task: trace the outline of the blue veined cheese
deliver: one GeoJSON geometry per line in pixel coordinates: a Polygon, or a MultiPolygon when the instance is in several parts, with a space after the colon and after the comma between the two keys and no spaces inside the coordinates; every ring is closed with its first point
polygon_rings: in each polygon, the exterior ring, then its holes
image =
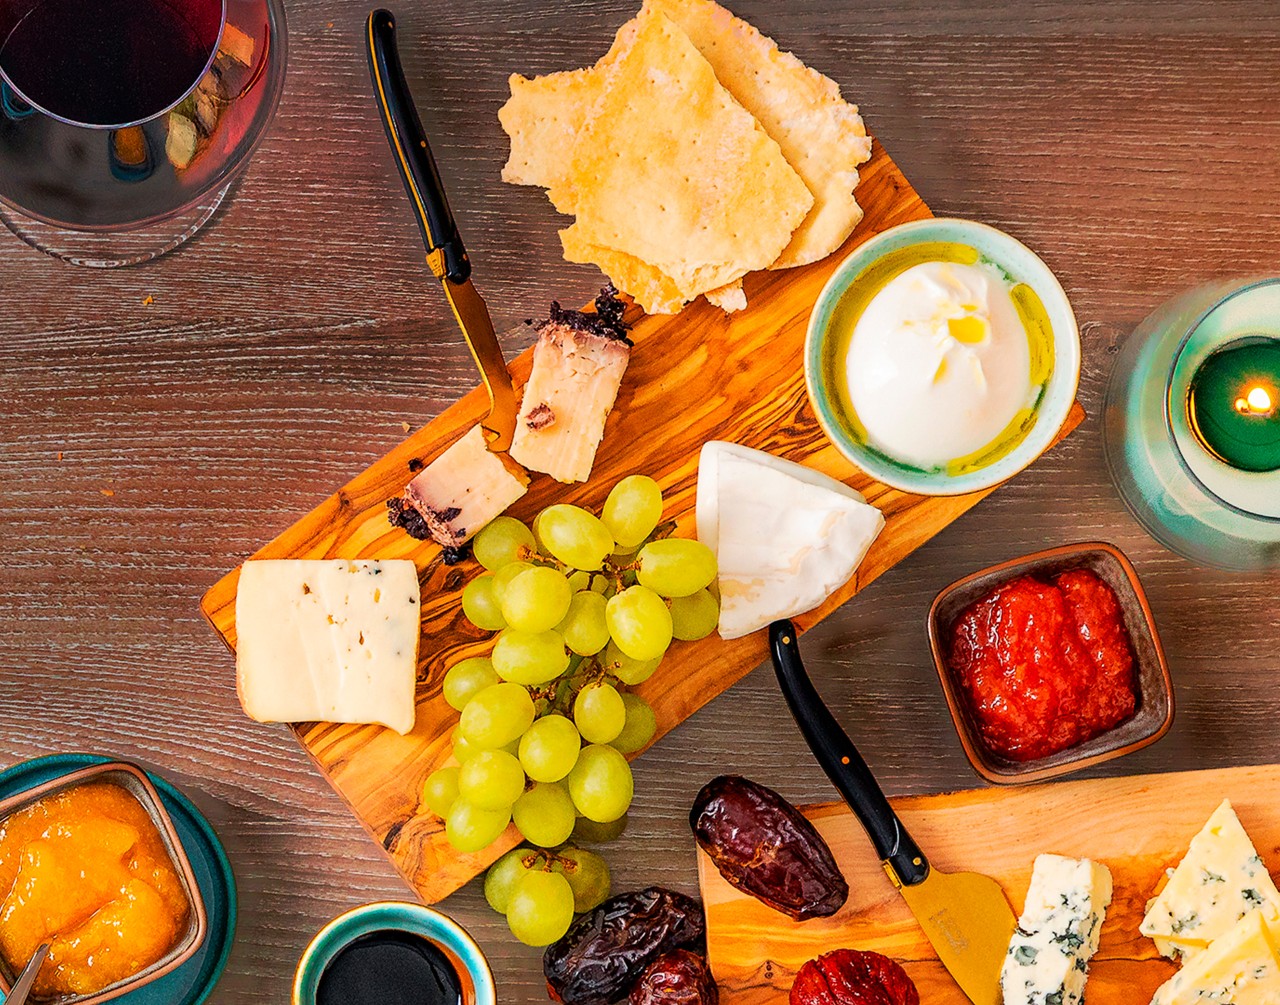
{"type": "Polygon", "coordinates": [[[1233,927],[1249,910],[1270,906],[1280,908],[1280,894],[1230,804],[1225,798],[1190,844],[1186,855],[1171,875],[1162,892],[1149,903],[1139,931],[1154,940],[1160,953],[1174,959],[1193,957],[1233,927]]]}
{"type": "Polygon", "coordinates": [[[1280,1005],[1280,954],[1276,951],[1280,940],[1280,917],[1274,907],[1251,910],[1229,930],[1183,966],[1181,970],[1157,990],[1151,1005],[1204,1005],[1208,1003],[1231,1003],[1235,1005],[1280,1005]]]}
{"type": "Polygon", "coordinates": [[[378,723],[405,734],[414,727],[417,650],[421,631],[419,583],[412,560],[360,561],[334,560],[260,560],[244,562],[240,575],[236,603],[237,691],[247,715],[261,722],[326,721],[344,723],[378,723]]]}
{"type": "Polygon", "coordinates": [[[1078,860],[1055,855],[1040,855],[1036,859],[1024,909],[1007,952],[1001,975],[1004,1005],[1079,1005],[1083,1000],[1089,961],[1097,949],[1105,912],[1112,895],[1112,878],[1106,866],[1085,859],[1078,860]]]}

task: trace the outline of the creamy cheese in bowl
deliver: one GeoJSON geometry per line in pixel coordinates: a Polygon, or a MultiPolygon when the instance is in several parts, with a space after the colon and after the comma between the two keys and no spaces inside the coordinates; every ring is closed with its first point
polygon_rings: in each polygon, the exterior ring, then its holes
{"type": "Polygon", "coordinates": [[[810,396],[824,429],[845,455],[885,484],[925,494],[954,494],[986,487],[1012,475],[1046,448],[1066,418],[1074,399],[1079,369],[1079,338],[1066,296],[1042,262],[1015,240],[983,225],[953,220],[927,220],[886,231],[857,249],[828,282],[812,316],[805,359],[810,396]]]}

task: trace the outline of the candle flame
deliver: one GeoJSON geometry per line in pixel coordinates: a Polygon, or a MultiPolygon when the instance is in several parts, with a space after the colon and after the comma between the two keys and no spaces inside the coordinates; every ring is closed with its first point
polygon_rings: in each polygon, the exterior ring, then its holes
{"type": "Polygon", "coordinates": [[[1244,395],[1236,400],[1235,405],[1236,410],[1242,414],[1249,415],[1269,416],[1276,407],[1272,395],[1266,387],[1257,385],[1248,390],[1244,395]]]}

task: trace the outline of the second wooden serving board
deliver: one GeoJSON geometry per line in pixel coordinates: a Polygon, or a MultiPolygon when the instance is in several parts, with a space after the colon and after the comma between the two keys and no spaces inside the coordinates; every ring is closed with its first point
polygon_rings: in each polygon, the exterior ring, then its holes
{"type": "MultiPolygon", "coordinates": [[[[825,437],[806,398],[802,350],[809,313],[826,280],[853,247],[882,230],[932,214],[878,143],[856,190],[866,217],[841,251],[812,266],[747,277],[748,309],[729,316],[699,300],[674,317],[641,316],[633,328],[634,352],[588,483],[568,487],[538,475],[510,514],[526,520],[556,501],[600,508],[611,486],[627,474],[644,473],[659,481],[666,499],[666,518],[677,520],[680,535],[692,536],[699,448],[710,439],[730,440],[798,461],[853,485],[884,513],[887,524],[853,579],[818,609],[796,620],[802,629],[818,622],[989,494],[929,498],[905,494],[873,481],[846,461],[825,437]]],[[[448,761],[457,714],[440,697],[445,670],[466,656],[488,653],[491,638],[464,621],[460,591],[478,568],[473,561],[445,567],[438,545],[417,541],[387,523],[385,502],[401,493],[414,464],[429,462],[481,418],[487,402],[478,388],[436,418],[256,553],[253,558],[408,558],[418,564],[423,618],[418,670],[416,728],[406,737],[381,727],[311,723],[293,727],[305,748],[399,870],[427,902],[435,902],[462,886],[517,840],[513,827],[504,839],[480,854],[459,855],[445,840],[441,820],[418,810],[420,786],[428,774],[448,761]]],[[[655,707],[659,737],[762,662],[767,654],[762,631],[728,643],[714,636],[695,643],[675,643],[657,674],[637,690],[655,707]]],[[[234,650],[238,568],[218,581],[202,599],[202,611],[227,645],[234,650]]],[[[517,386],[529,378],[531,349],[510,365],[517,386]]],[[[1060,434],[1065,436],[1084,419],[1078,404],[1060,434]]]]}
{"type": "MultiPolygon", "coordinates": [[[[1086,993],[1088,1005],[1143,1005],[1175,969],[1137,929],[1164,871],[1180,862],[1189,843],[1224,797],[1229,799],[1263,859],[1274,872],[1280,864],[1280,808],[1274,798],[1280,784],[1280,764],[979,790],[891,800],[901,820],[934,865],[945,871],[978,871],[999,881],[1017,912],[1021,911],[1036,855],[1051,853],[1103,862],[1111,870],[1115,893],[1106,914],[1099,951],[1091,963],[1086,993]]],[[[724,1005],[783,1005],[796,972],[805,961],[836,948],[871,950],[898,960],[917,985],[921,1001],[936,1005],[967,1005],[968,999],[948,974],[888,878],[857,820],[842,802],[805,809],[830,845],[851,890],[847,904],[834,917],[797,923],[727,885],[705,854],[699,853],[699,873],[707,916],[709,956],[724,1005]]]]}

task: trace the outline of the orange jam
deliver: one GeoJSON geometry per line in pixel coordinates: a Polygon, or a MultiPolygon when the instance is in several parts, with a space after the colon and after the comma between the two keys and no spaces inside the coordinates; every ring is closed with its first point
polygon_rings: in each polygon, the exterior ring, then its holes
{"type": "Polygon", "coordinates": [[[185,928],[189,908],[184,889],[157,827],[136,797],[119,785],[107,782],[89,782],[48,796],[0,821],[0,953],[12,973],[20,970],[44,941],[52,947],[33,987],[35,995],[91,994],[144,970],[171,950],[185,928]]]}

